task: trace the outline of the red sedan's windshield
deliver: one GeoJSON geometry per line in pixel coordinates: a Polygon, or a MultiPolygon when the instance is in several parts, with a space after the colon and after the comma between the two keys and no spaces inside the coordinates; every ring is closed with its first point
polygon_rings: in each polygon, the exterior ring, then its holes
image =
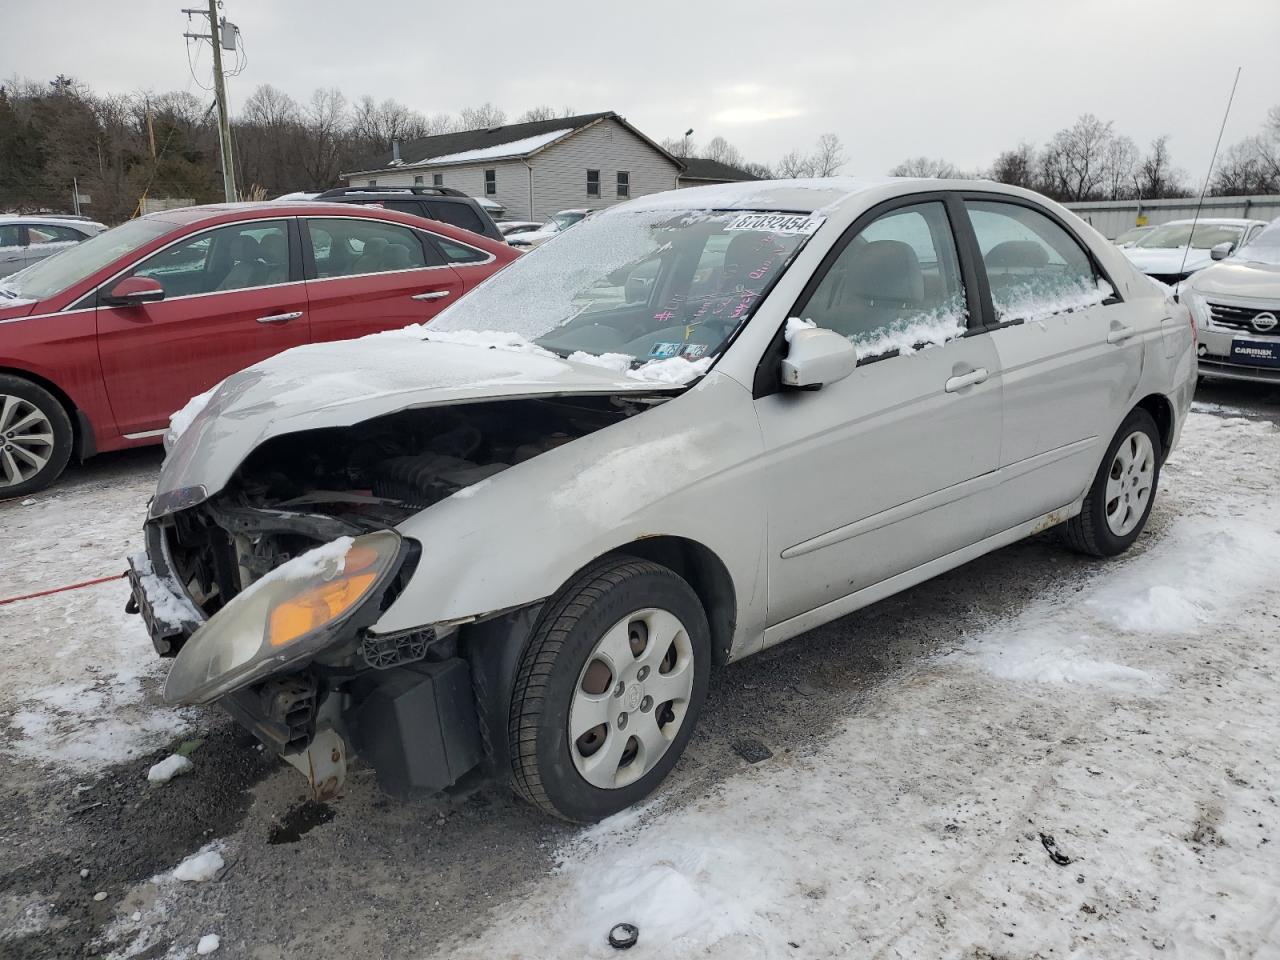
{"type": "Polygon", "coordinates": [[[7,299],[41,300],[63,291],[90,276],[119,258],[134,252],[156,238],[177,229],[174,223],[165,220],[141,218],[132,220],[67,249],[58,255],[42,260],[4,280],[0,285],[0,307],[7,299]]]}

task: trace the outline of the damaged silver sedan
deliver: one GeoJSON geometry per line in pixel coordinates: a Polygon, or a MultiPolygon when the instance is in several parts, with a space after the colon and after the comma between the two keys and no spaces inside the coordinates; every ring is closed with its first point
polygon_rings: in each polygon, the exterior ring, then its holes
{"type": "Polygon", "coordinates": [[[133,596],[161,656],[176,656],[164,693],[174,703],[217,703],[304,773],[321,796],[337,792],[352,754],[370,763],[388,792],[446,788],[477,769],[506,780],[530,803],[569,820],[596,820],[644,798],[670,773],[692,733],[713,670],[1035,532],[1059,526],[1072,547],[1104,557],[1123,552],[1141,533],[1190,402],[1195,373],[1189,312],[1129,266],[1123,255],[1065,210],[1029,192],[988,183],[827,179],[688,189],[630,202],[601,213],[496,275],[424,327],[296,349],[237,374],[175,416],[167,458],[145,527],[147,552],[131,561],[133,596]]]}

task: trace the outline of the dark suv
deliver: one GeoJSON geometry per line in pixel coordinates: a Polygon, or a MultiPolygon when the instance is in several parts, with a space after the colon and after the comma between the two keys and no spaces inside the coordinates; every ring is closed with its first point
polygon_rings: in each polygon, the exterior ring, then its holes
{"type": "Polygon", "coordinates": [[[329,190],[317,195],[314,199],[318,201],[361,204],[386,208],[446,223],[504,243],[504,238],[489,215],[476,200],[453,188],[437,186],[371,187],[348,186],[329,190]]]}

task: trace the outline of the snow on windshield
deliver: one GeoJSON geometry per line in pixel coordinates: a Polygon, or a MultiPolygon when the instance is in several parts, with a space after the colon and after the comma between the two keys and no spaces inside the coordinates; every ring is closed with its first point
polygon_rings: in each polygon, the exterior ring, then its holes
{"type": "Polygon", "coordinates": [[[704,373],[736,330],[749,319],[768,288],[825,218],[760,211],[662,210],[617,210],[589,218],[510,266],[438,316],[423,333],[432,340],[447,336],[487,337],[483,345],[507,349],[539,348],[570,360],[622,372],[633,369],[638,378],[680,383],[704,373]]]}
{"type": "Polygon", "coordinates": [[[1236,255],[1237,260],[1250,261],[1280,265],[1280,218],[1258,234],[1247,244],[1238,251],[1236,255]]]}

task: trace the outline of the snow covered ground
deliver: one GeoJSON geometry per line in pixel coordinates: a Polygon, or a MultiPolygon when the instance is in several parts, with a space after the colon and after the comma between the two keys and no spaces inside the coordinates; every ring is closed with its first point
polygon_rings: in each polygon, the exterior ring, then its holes
{"type": "MultiPolygon", "coordinates": [[[[157,695],[163,672],[137,618],[123,614],[124,584],[111,583],[0,607],[0,957],[111,956],[192,957],[202,938],[219,937],[217,957],[283,958],[311,953],[448,958],[607,957],[610,926],[634,922],[641,936],[627,957],[1280,958],[1280,693],[1280,500],[1273,495],[1280,450],[1276,397],[1257,405],[1243,389],[1200,402],[1166,471],[1149,532],[1123,560],[1084,562],[1048,543],[1018,546],[724,671],[685,761],[656,800],[588,830],[570,830],[535,815],[494,788],[450,805],[387,802],[358,770],[340,800],[323,810],[305,807],[302,778],[239,741],[215,711],[170,711],[157,695]],[[169,782],[147,782],[150,767],[195,741],[191,771],[169,782]],[[178,864],[203,851],[226,861],[199,883],[173,880],[178,864]],[[730,746],[741,737],[759,737],[773,756],[751,766],[730,746]],[[275,846],[299,812],[312,821],[275,846]]],[[[76,471],[34,503],[0,502],[0,583],[5,597],[119,572],[137,537],[159,456],[133,453],[76,471]]]]}

